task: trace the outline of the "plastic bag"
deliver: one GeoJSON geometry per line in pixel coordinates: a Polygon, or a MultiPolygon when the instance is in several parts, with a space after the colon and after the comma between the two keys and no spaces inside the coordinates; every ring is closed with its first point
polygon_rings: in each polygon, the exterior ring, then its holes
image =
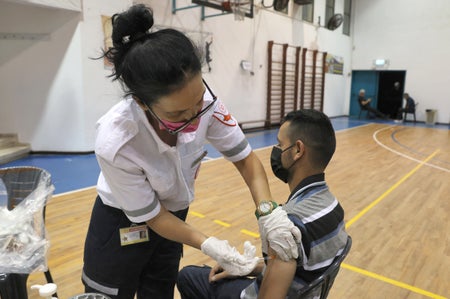
{"type": "Polygon", "coordinates": [[[14,167],[8,168],[0,169],[0,175],[7,192],[8,204],[0,206],[0,273],[31,273],[35,271],[47,271],[47,261],[46,257],[49,246],[49,242],[46,238],[46,233],[44,221],[44,208],[46,203],[51,196],[54,190],[54,186],[50,183],[50,175],[44,170],[38,168],[28,167],[14,167]],[[13,199],[18,205],[11,206],[13,199]]]}

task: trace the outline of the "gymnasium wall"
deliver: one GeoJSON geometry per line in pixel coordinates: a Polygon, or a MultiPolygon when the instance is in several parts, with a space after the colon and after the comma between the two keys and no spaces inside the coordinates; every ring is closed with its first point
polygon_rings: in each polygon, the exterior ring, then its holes
{"type": "Polygon", "coordinates": [[[18,133],[19,141],[30,143],[33,151],[50,151],[75,152],[92,151],[94,142],[94,126],[97,119],[110,107],[120,99],[120,89],[104,77],[110,72],[104,69],[103,62],[89,58],[98,56],[103,45],[102,23],[100,15],[110,15],[129,6],[131,1],[118,0],[84,1],[80,12],[71,8],[73,0],[28,0],[16,0],[6,1],[0,0],[0,33],[16,34],[16,38],[11,36],[0,39],[0,133],[18,133]]]}
{"type": "Polygon", "coordinates": [[[353,70],[367,70],[373,68],[373,60],[379,58],[389,59],[389,66],[387,70],[406,70],[405,89],[419,104],[417,114],[418,120],[423,122],[426,118],[425,109],[434,109],[438,110],[436,122],[445,123],[450,123],[450,99],[448,92],[450,81],[449,63],[448,58],[450,51],[450,2],[446,0],[414,1],[405,0],[376,0],[357,0],[355,6],[354,17],[353,70]]]}
{"type": "MultiPolygon", "coordinates": [[[[258,0],[254,18],[236,22],[233,15],[212,17],[202,21],[200,8],[181,10],[172,15],[172,1],[146,0],[134,2],[144,2],[154,8],[156,25],[176,27],[197,38],[212,38],[211,51],[211,72],[204,72],[204,77],[238,120],[245,121],[265,119],[267,56],[267,40],[293,45],[317,49],[344,58],[344,75],[327,74],[325,78],[325,96],[324,111],[330,116],[348,115],[352,69],[371,69],[372,60],[381,56],[390,59],[392,69],[407,69],[407,88],[411,95],[421,102],[420,106],[439,109],[438,122],[449,122],[448,100],[444,98],[445,82],[450,82],[445,67],[444,54],[449,52],[450,42],[440,36],[448,36],[450,3],[445,0],[432,0],[438,5],[430,5],[424,11],[425,4],[402,0],[395,1],[383,0],[354,0],[353,16],[355,23],[350,37],[342,34],[342,26],[333,32],[324,28],[325,0],[315,0],[315,25],[301,21],[301,7],[290,2],[288,15],[262,8],[258,0]],[[253,66],[253,75],[239,68],[241,60],[249,60],[253,66]],[[426,23],[416,24],[419,13],[426,16],[426,23]],[[381,14],[383,21],[390,27],[381,26],[379,20],[381,14]],[[409,5],[407,10],[396,2],[409,5]],[[320,26],[316,26],[319,16],[322,21],[320,26]]],[[[89,59],[98,56],[104,40],[100,15],[109,15],[125,9],[131,4],[132,0],[110,0],[82,1],[82,11],[21,4],[26,0],[0,0],[0,32],[46,33],[42,40],[0,39],[0,133],[18,133],[20,141],[31,143],[33,151],[53,151],[76,152],[93,150],[95,121],[122,97],[120,86],[106,77],[110,72],[101,61],[89,59]]],[[[178,7],[191,5],[191,0],[175,0],[178,7]]],[[[336,0],[336,13],[343,12],[343,0],[336,0]]],[[[207,9],[207,13],[217,13],[217,11],[207,9]]]]}

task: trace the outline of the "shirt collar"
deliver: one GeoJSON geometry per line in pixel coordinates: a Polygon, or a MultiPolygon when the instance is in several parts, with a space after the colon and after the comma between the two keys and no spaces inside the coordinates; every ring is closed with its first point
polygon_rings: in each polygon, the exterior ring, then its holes
{"type": "Polygon", "coordinates": [[[296,194],[302,189],[303,189],[309,185],[319,182],[324,182],[325,180],[325,174],[323,173],[318,174],[312,175],[303,179],[294,189],[289,196],[287,201],[288,201],[296,194]]]}

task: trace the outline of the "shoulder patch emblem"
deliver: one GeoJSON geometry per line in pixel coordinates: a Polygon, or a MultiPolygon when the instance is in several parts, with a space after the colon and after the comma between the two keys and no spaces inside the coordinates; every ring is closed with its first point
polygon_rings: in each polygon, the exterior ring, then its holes
{"type": "Polygon", "coordinates": [[[226,107],[221,102],[216,108],[213,115],[214,117],[215,118],[222,123],[228,126],[236,126],[237,124],[233,117],[231,115],[228,111],[226,107]]]}

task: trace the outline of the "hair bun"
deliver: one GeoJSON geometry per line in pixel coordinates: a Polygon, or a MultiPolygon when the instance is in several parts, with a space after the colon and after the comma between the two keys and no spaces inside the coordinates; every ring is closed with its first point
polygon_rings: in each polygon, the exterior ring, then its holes
{"type": "Polygon", "coordinates": [[[122,13],[114,15],[112,18],[112,23],[113,27],[112,38],[114,46],[116,46],[124,43],[125,40],[132,40],[136,37],[140,38],[152,27],[154,23],[153,16],[153,12],[151,8],[147,7],[143,4],[137,4],[132,6],[126,11],[122,13]]]}

